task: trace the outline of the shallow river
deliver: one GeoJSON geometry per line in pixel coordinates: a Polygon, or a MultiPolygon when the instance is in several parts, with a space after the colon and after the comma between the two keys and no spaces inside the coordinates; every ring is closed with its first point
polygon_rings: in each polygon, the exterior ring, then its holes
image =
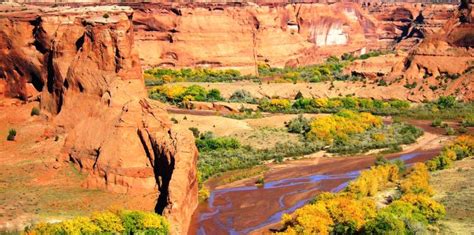
{"type": "MultiPolygon", "coordinates": [[[[258,231],[259,233],[278,223],[284,213],[292,212],[309,202],[318,192],[327,191],[337,192],[345,188],[349,181],[357,177],[361,170],[369,168],[373,163],[374,157],[341,157],[337,158],[323,158],[318,160],[317,164],[304,164],[288,167],[282,167],[278,169],[269,171],[265,176],[266,181],[263,187],[256,187],[251,180],[241,186],[231,187],[213,190],[208,201],[200,205],[194,214],[190,234],[208,235],[221,234],[247,234],[258,231]]],[[[440,151],[430,150],[428,151],[416,151],[404,154],[392,155],[390,159],[400,159],[409,164],[430,159],[440,151]]]]}

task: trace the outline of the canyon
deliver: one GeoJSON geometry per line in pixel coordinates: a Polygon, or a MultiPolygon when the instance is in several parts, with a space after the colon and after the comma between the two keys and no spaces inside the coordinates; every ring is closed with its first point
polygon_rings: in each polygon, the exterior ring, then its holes
{"type": "MultiPolygon", "coordinates": [[[[458,5],[413,3],[349,2],[284,4],[286,3],[260,4],[247,2],[234,4],[214,3],[120,3],[116,5],[101,3],[47,5],[0,4],[0,108],[12,112],[25,104],[38,103],[41,113],[43,135],[39,143],[46,142],[48,138],[64,137],[48,163],[55,170],[66,169],[70,165],[87,175],[80,185],[88,189],[100,189],[114,194],[137,195],[153,195],[142,199],[148,210],[154,210],[170,219],[172,234],[186,234],[194,211],[198,204],[197,149],[190,131],[171,122],[164,104],[148,99],[141,70],[154,67],[171,68],[199,67],[217,69],[234,69],[243,74],[258,74],[258,65],[295,67],[320,63],[330,56],[339,56],[345,53],[359,55],[371,50],[399,50],[404,52],[353,63],[346,73],[356,73],[370,80],[383,78],[394,84],[384,88],[390,95],[372,93],[368,90],[356,91],[364,96],[388,99],[395,97],[415,101],[431,100],[441,95],[452,94],[463,100],[474,100],[474,79],[472,73],[474,62],[472,11],[469,4],[458,10],[458,5]],[[409,91],[402,87],[406,83],[419,83],[425,89],[433,85],[442,85],[438,78],[457,73],[458,78],[447,83],[444,91],[428,93],[422,90],[409,91]]],[[[8,151],[17,150],[23,145],[8,145],[8,151]]]]}

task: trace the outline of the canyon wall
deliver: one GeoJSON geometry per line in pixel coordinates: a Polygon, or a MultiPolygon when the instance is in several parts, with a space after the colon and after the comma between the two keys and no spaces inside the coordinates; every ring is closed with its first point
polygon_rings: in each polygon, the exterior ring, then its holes
{"type": "Polygon", "coordinates": [[[439,30],[454,12],[457,6],[450,4],[372,3],[339,2],[332,4],[270,4],[264,5],[248,4],[183,4],[179,5],[147,4],[131,4],[135,11],[133,19],[135,26],[135,38],[142,65],[146,67],[171,67],[176,68],[196,66],[218,68],[231,68],[239,70],[245,74],[255,74],[257,65],[263,63],[275,67],[315,64],[332,55],[340,55],[346,52],[354,52],[373,49],[383,49],[397,47],[408,50],[418,43],[427,35],[439,30]]]}
{"type": "Polygon", "coordinates": [[[399,2],[364,1],[324,3],[307,3],[289,4],[285,2],[259,2],[260,6],[251,2],[235,2],[231,3],[213,2],[174,3],[170,2],[152,3],[133,3],[129,2],[120,5],[133,7],[134,38],[141,65],[146,68],[157,67],[181,68],[186,67],[204,67],[224,69],[230,68],[239,70],[244,74],[256,74],[258,64],[265,64],[276,67],[305,65],[319,63],[329,56],[352,52],[359,53],[373,49],[411,49],[427,36],[439,30],[453,14],[458,6],[453,4],[430,4],[399,2]]]}
{"type": "Polygon", "coordinates": [[[444,24],[440,30],[435,33],[428,35],[409,55],[404,61],[395,66],[389,77],[393,80],[402,77],[409,83],[415,83],[419,85],[419,89],[429,89],[433,90],[434,96],[445,95],[449,94],[465,100],[473,100],[474,98],[474,25],[472,7],[467,1],[465,1],[450,19],[444,24]]]}
{"type": "Polygon", "coordinates": [[[118,193],[157,194],[156,207],[151,209],[163,214],[170,220],[173,234],[185,234],[192,214],[197,204],[197,178],[196,165],[198,153],[191,133],[172,126],[164,109],[158,104],[150,104],[147,99],[140,64],[134,43],[133,25],[131,19],[134,11],[127,7],[43,8],[32,7],[25,10],[9,11],[0,13],[0,76],[5,94],[24,99],[39,99],[43,113],[48,113],[58,132],[67,133],[62,155],[57,157],[59,162],[71,162],[88,176],[84,183],[85,188],[101,188],[118,193]]]}

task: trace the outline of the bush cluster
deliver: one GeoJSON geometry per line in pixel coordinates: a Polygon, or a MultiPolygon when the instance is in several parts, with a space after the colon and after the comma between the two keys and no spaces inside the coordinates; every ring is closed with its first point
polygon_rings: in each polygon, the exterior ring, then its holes
{"type": "Polygon", "coordinates": [[[190,101],[207,101],[211,102],[216,101],[220,101],[224,100],[219,90],[213,89],[207,90],[201,86],[197,85],[192,85],[188,87],[177,85],[170,86],[159,86],[153,89],[149,93],[149,97],[152,99],[178,104],[178,103],[190,101]]]}
{"type": "Polygon", "coordinates": [[[259,76],[265,78],[273,78],[273,82],[319,82],[326,81],[335,80],[342,76],[342,69],[349,63],[346,61],[342,61],[335,57],[330,57],[322,64],[299,67],[294,68],[290,67],[280,68],[273,68],[267,65],[263,64],[259,64],[258,67],[259,76]]]}
{"type": "Polygon", "coordinates": [[[245,109],[241,109],[239,113],[235,113],[229,114],[224,115],[225,117],[235,119],[241,120],[246,119],[256,119],[264,117],[260,110],[254,111],[251,109],[247,109],[243,108],[245,109]]]}
{"type": "Polygon", "coordinates": [[[164,235],[169,234],[169,224],[165,218],[155,213],[151,212],[137,211],[124,210],[115,212],[108,211],[102,212],[95,212],[89,217],[85,217],[81,216],[77,217],[57,223],[40,223],[24,229],[26,234],[36,234],[40,235],[61,234],[157,234],[164,235]]]}
{"type": "Polygon", "coordinates": [[[239,71],[231,69],[225,70],[218,70],[203,68],[184,68],[179,70],[163,68],[155,68],[153,69],[145,70],[144,74],[145,82],[148,85],[156,84],[159,85],[166,83],[179,82],[231,82],[245,80],[253,80],[258,79],[254,76],[242,76],[239,71]]]}
{"type": "Polygon", "coordinates": [[[461,125],[464,127],[474,127],[474,114],[470,114],[465,117],[464,118],[461,122],[461,125]]]}
{"type": "Polygon", "coordinates": [[[416,163],[410,170],[409,174],[401,181],[399,187],[401,192],[405,194],[424,194],[430,196],[433,194],[433,190],[429,184],[429,172],[425,164],[421,163],[416,163]]]}
{"type": "Polygon", "coordinates": [[[406,101],[396,100],[385,101],[365,98],[349,97],[333,98],[300,98],[293,101],[288,100],[286,101],[282,101],[282,99],[261,99],[259,103],[259,107],[262,111],[271,112],[298,113],[304,112],[305,113],[335,113],[344,109],[346,109],[363,112],[369,112],[374,114],[389,115],[398,114],[403,111],[409,109],[410,103],[406,101]],[[289,105],[281,106],[279,103],[286,102],[289,105]]]}
{"type": "Polygon", "coordinates": [[[311,122],[309,119],[300,114],[297,118],[290,120],[286,125],[288,132],[293,133],[301,134],[305,134],[311,130],[310,124],[311,122]]]}
{"type": "Polygon", "coordinates": [[[360,176],[356,179],[350,182],[346,189],[346,191],[354,195],[358,198],[370,196],[373,196],[379,191],[386,186],[387,183],[391,182],[395,182],[398,178],[399,174],[397,165],[391,164],[383,164],[385,165],[374,166],[369,170],[365,170],[361,172],[360,176]]]}
{"type": "Polygon", "coordinates": [[[286,125],[290,133],[300,133],[307,141],[317,142],[327,146],[326,150],[329,152],[344,154],[354,154],[368,151],[372,149],[381,149],[385,148],[384,153],[390,153],[402,151],[400,145],[413,143],[423,134],[422,130],[408,124],[398,122],[390,125],[381,125],[381,120],[377,117],[370,114],[359,114],[346,110],[331,116],[310,120],[300,115],[296,118],[289,121],[286,125]]]}
{"type": "Polygon", "coordinates": [[[249,146],[241,146],[237,148],[219,148],[215,149],[207,148],[202,148],[200,151],[200,156],[198,161],[199,181],[203,182],[211,177],[227,171],[248,168],[262,164],[266,161],[271,160],[278,162],[280,162],[287,157],[296,157],[305,155],[319,151],[323,147],[320,143],[308,142],[288,142],[275,145],[277,146],[264,149],[255,149],[249,146]]]}
{"type": "Polygon", "coordinates": [[[442,120],[466,120],[466,125],[469,121],[470,117],[474,117],[474,102],[458,102],[452,95],[447,97],[441,97],[437,100],[432,102],[427,102],[409,109],[404,110],[398,115],[402,116],[417,119],[434,120],[433,123],[434,126],[442,126],[442,120]]]}
{"type": "Polygon", "coordinates": [[[346,154],[364,152],[373,149],[386,148],[400,150],[399,145],[413,143],[423,132],[414,126],[402,123],[397,123],[390,125],[383,125],[379,117],[366,113],[357,113],[346,110],[333,115],[312,120],[299,116],[287,123],[288,131],[301,134],[301,141],[281,143],[272,148],[262,149],[255,149],[249,146],[242,146],[237,139],[229,137],[215,137],[211,132],[201,133],[195,128],[191,128],[195,136],[200,155],[198,162],[198,167],[201,182],[215,175],[231,170],[247,168],[261,164],[265,161],[272,160],[280,163],[284,158],[301,156],[309,154],[325,149],[330,152],[346,154]],[[333,141],[328,142],[325,138],[327,134],[333,141]],[[332,118],[330,122],[326,121],[327,117],[332,118]]]}
{"type": "Polygon", "coordinates": [[[448,168],[452,165],[453,161],[460,160],[470,156],[474,155],[474,136],[470,135],[464,135],[457,138],[450,144],[446,146],[440,154],[436,157],[426,162],[426,165],[430,171],[442,170],[448,168]]]}
{"type": "Polygon", "coordinates": [[[385,50],[373,50],[359,56],[354,56],[353,53],[344,53],[341,57],[342,60],[346,60],[353,61],[358,59],[363,60],[367,59],[371,57],[376,57],[382,55],[388,54],[390,53],[394,53],[393,51],[385,50]]]}
{"type": "MultiPolygon", "coordinates": [[[[144,75],[144,79],[147,86],[161,85],[166,83],[177,82],[232,82],[245,80],[259,82],[264,78],[272,78],[271,82],[318,82],[334,80],[353,80],[350,75],[343,75],[341,70],[352,61],[358,59],[364,59],[389,53],[391,51],[371,51],[356,58],[351,54],[345,54],[340,59],[336,57],[329,57],[325,62],[321,64],[297,67],[274,68],[262,63],[258,65],[258,70],[259,76],[245,75],[241,75],[239,71],[231,69],[221,70],[202,68],[188,68],[180,69],[156,68],[145,70],[144,75]]],[[[357,76],[355,79],[359,79],[357,76]]]]}
{"type": "Polygon", "coordinates": [[[382,119],[369,113],[358,113],[348,110],[344,110],[339,112],[334,115],[326,116],[314,119],[310,125],[310,129],[307,134],[307,137],[311,140],[319,140],[331,144],[338,139],[343,141],[348,139],[350,135],[361,133],[371,128],[376,128],[382,126],[382,119]]]}
{"type": "Polygon", "coordinates": [[[252,96],[252,94],[248,91],[243,89],[239,89],[239,90],[234,91],[232,95],[230,96],[229,101],[231,102],[242,103],[246,103],[255,104],[258,102],[256,98],[252,96]]]}
{"type": "MultiPolygon", "coordinates": [[[[395,182],[400,177],[396,165],[383,164],[362,172],[360,176],[349,184],[345,191],[337,193],[323,193],[317,196],[313,202],[295,211],[292,215],[284,214],[282,218],[283,230],[278,234],[411,234],[426,233],[427,224],[434,223],[446,214],[443,206],[421,191],[415,192],[402,192],[401,198],[392,202],[387,206],[377,210],[374,199],[370,197],[383,188],[389,182],[395,182]]],[[[406,178],[401,179],[401,182],[410,181],[414,179],[413,175],[425,176],[427,171],[423,164],[419,163],[413,167],[406,178]]]]}
{"type": "Polygon", "coordinates": [[[236,149],[241,147],[240,143],[237,139],[229,137],[215,137],[213,133],[211,132],[207,132],[200,134],[199,138],[196,138],[196,145],[199,151],[202,152],[215,150],[236,149]]]}

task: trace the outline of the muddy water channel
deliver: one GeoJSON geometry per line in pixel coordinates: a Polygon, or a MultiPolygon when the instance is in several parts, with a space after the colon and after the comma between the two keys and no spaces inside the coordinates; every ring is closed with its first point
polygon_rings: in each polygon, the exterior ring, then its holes
{"type": "MultiPolygon", "coordinates": [[[[220,234],[247,234],[252,233],[259,234],[268,232],[270,227],[278,227],[282,214],[292,212],[306,204],[320,192],[336,192],[344,189],[350,181],[357,177],[361,170],[367,169],[373,165],[375,158],[371,156],[361,156],[359,157],[336,157],[328,158],[322,157],[299,160],[271,166],[269,171],[265,175],[265,184],[259,188],[255,184],[255,179],[250,179],[219,187],[213,189],[207,202],[201,204],[195,212],[189,234],[209,235],[220,234]]],[[[407,164],[425,161],[439,154],[439,148],[425,150],[414,150],[410,152],[386,156],[389,160],[401,159],[407,164]]]]}
{"type": "MultiPolygon", "coordinates": [[[[283,213],[290,213],[306,204],[319,192],[328,191],[336,192],[345,188],[349,181],[357,177],[360,171],[368,168],[374,163],[374,157],[350,157],[324,158],[296,161],[271,170],[265,176],[266,181],[263,187],[256,187],[253,180],[249,180],[238,185],[212,190],[209,200],[199,206],[193,217],[190,233],[202,235],[207,234],[247,234],[257,231],[261,231],[279,222],[283,213]]],[[[438,149],[431,150],[415,151],[403,154],[388,156],[390,160],[400,159],[409,164],[427,160],[439,153],[438,149]]]]}

